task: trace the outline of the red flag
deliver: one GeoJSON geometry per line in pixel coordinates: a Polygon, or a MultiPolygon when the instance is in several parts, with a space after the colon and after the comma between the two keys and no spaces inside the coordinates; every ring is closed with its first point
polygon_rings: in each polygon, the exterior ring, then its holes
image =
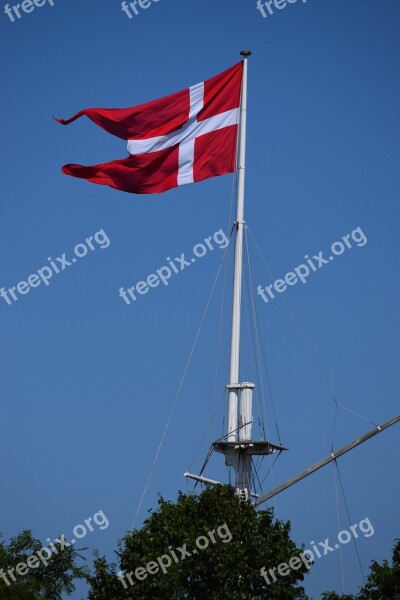
{"type": "Polygon", "coordinates": [[[135,107],[124,109],[105,109],[97,108],[82,110],[68,120],[55,119],[64,126],[85,115],[98,125],[110,133],[128,141],[129,158],[92,166],[84,166],[73,164],[66,165],[61,169],[65,174],[133,193],[160,193],[179,186],[236,171],[236,152],[243,63],[241,62],[217,76],[174,94],[135,107]]]}

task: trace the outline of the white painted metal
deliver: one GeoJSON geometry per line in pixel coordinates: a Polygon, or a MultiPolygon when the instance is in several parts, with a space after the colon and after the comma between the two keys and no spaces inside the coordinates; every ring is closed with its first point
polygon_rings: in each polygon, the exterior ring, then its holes
{"type": "Polygon", "coordinates": [[[220,485],[221,486],[225,485],[224,484],[215,480],[210,479],[205,477],[191,474],[187,472],[183,475],[187,478],[195,480],[205,484],[216,486],[220,485]]]}
{"type": "MultiPolygon", "coordinates": [[[[236,227],[234,263],[231,338],[230,369],[230,381],[227,387],[229,391],[227,442],[246,442],[251,440],[252,422],[252,391],[255,385],[240,383],[240,352],[241,318],[242,277],[243,263],[244,209],[246,136],[247,102],[247,57],[251,54],[244,50],[243,73],[240,118],[239,147],[239,161],[237,210],[235,223],[236,227]]],[[[226,465],[233,467],[236,475],[236,494],[248,500],[251,490],[251,472],[252,460],[251,455],[243,452],[244,448],[238,447],[226,447],[225,456],[226,465]]]]}
{"type": "Polygon", "coordinates": [[[239,441],[250,441],[252,437],[252,423],[253,419],[252,408],[252,396],[254,387],[255,387],[253,383],[246,383],[242,384],[242,388],[240,391],[239,427],[239,441]]]}
{"type": "Polygon", "coordinates": [[[236,477],[237,477],[236,484],[236,494],[244,499],[248,499],[251,494],[251,475],[252,457],[249,455],[240,453],[236,453],[237,466],[236,477]]]}
{"type": "Polygon", "coordinates": [[[229,391],[228,426],[228,441],[234,441],[238,439],[238,389],[233,387],[233,384],[237,384],[239,380],[240,342],[241,308],[242,270],[243,240],[244,220],[244,195],[245,173],[246,129],[247,103],[247,56],[244,56],[243,68],[242,92],[240,118],[239,149],[238,199],[237,204],[234,273],[232,315],[231,340],[230,369],[230,381],[231,387],[229,391]]]}

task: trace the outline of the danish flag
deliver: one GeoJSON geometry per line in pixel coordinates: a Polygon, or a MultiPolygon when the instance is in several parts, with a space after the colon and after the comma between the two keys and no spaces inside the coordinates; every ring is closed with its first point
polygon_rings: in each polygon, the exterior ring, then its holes
{"type": "Polygon", "coordinates": [[[92,166],[68,164],[62,168],[63,173],[131,193],[143,194],[164,192],[175,187],[236,171],[236,158],[242,82],[243,61],[229,69],[205,81],[168,96],[138,106],[125,109],[109,109],[95,108],[82,110],[68,120],[56,119],[59,123],[66,125],[85,115],[104,130],[127,141],[129,157],[123,159],[92,166]]]}

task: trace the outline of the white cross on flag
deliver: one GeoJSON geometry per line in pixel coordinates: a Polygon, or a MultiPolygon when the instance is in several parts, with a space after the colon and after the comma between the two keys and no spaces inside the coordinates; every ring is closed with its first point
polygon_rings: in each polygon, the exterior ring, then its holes
{"type": "Polygon", "coordinates": [[[242,81],[243,61],[226,71],[192,87],[154,101],[127,109],[106,109],[96,108],[83,110],[68,120],[56,120],[64,126],[85,115],[98,125],[110,133],[128,141],[128,158],[92,166],[69,164],[62,168],[63,173],[132,193],[160,193],[175,187],[236,171],[236,157],[242,81]]]}

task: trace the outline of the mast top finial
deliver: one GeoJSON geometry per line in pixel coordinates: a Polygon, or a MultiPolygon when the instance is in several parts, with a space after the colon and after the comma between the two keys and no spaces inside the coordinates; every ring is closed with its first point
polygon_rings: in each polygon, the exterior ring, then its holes
{"type": "Polygon", "coordinates": [[[244,50],[239,53],[246,58],[249,56],[251,56],[252,52],[249,50],[244,50]]]}

